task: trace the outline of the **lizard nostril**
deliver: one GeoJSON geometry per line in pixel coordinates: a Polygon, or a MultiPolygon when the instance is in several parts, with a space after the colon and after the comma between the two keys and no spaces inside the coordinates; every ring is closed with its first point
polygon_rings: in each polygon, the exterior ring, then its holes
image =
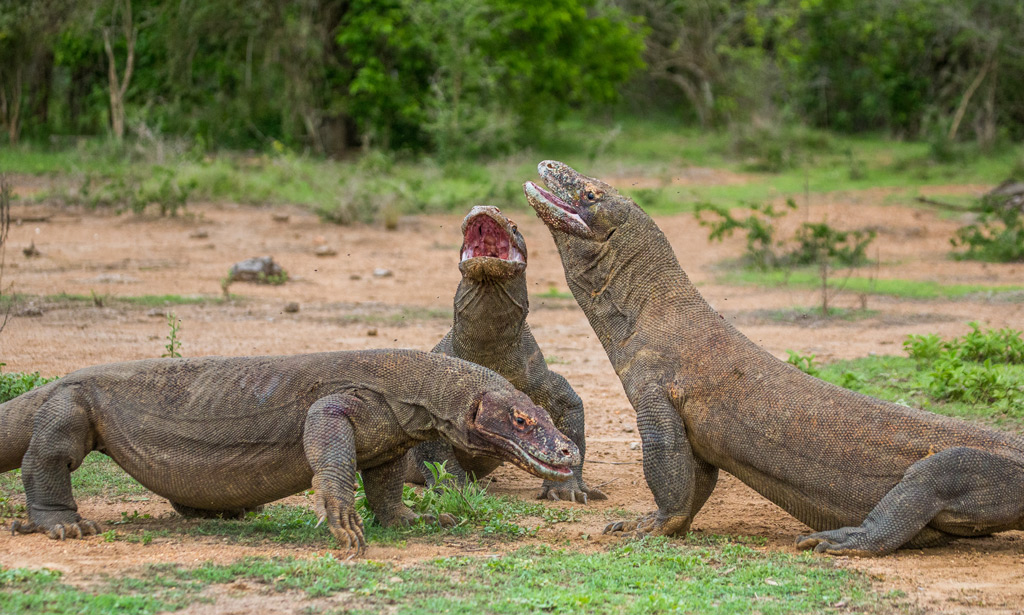
{"type": "Polygon", "coordinates": [[[566,457],[571,457],[571,453],[569,449],[570,448],[564,448],[561,450],[561,454],[566,457]]]}

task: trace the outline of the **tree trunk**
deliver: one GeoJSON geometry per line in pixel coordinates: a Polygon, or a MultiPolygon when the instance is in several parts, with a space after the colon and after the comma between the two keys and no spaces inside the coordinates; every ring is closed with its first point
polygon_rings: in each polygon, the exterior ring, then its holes
{"type": "Polygon", "coordinates": [[[110,100],[111,126],[115,140],[119,143],[123,141],[125,130],[125,116],[124,99],[132,76],[134,65],[134,53],[137,31],[133,24],[131,0],[124,0],[121,21],[126,43],[126,65],[123,77],[118,76],[116,61],[111,40],[110,28],[104,28],[102,32],[104,47],[108,61],[108,83],[110,100]]]}

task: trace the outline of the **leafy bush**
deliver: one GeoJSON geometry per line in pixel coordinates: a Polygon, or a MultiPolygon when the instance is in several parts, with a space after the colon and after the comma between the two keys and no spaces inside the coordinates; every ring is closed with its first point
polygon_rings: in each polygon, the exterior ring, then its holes
{"type": "Polygon", "coordinates": [[[876,232],[859,230],[841,231],[825,223],[803,223],[798,229],[794,238],[795,245],[786,251],[786,242],[776,240],[775,222],[797,207],[793,199],[787,199],[785,209],[777,210],[770,204],[750,204],[748,208],[750,212],[746,218],[738,218],[727,208],[705,203],[696,205],[695,216],[701,225],[710,228],[709,240],[722,240],[738,229],[746,234],[746,250],[744,261],[746,265],[763,271],[786,267],[834,262],[843,266],[857,266],[867,262],[866,250],[876,236],[876,232]],[[709,211],[716,215],[718,220],[707,220],[701,214],[709,211]]]}
{"type": "Polygon", "coordinates": [[[833,228],[826,223],[805,223],[797,230],[795,238],[797,245],[787,256],[787,261],[793,264],[806,265],[818,263],[822,257],[844,266],[857,266],[867,262],[866,250],[877,234],[875,230],[862,231],[864,230],[842,231],[833,228]]]}
{"type": "Polygon", "coordinates": [[[962,260],[977,260],[993,262],[1024,262],[1024,213],[1020,207],[1009,204],[1006,197],[989,195],[981,199],[981,216],[978,222],[968,225],[957,230],[956,235],[950,240],[954,248],[965,248],[964,252],[954,253],[954,258],[962,260]]]}
{"type": "Polygon", "coordinates": [[[812,130],[796,125],[760,124],[756,123],[735,124],[731,130],[731,145],[732,155],[745,159],[744,168],[751,171],[777,173],[797,166],[812,153],[826,153],[832,151],[832,141],[826,133],[812,130]]]}
{"type": "Polygon", "coordinates": [[[982,331],[977,322],[970,322],[971,331],[963,337],[944,342],[935,334],[908,336],[903,345],[911,357],[926,365],[928,370],[924,382],[929,393],[938,400],[972,403],[992,403],[1010,410],[1024,403],[1024,388],[1006,379],[998,368],[998,364],[1024,364],[1024,342],[1021,338],[1021,332],[1011,329],[982,331]]]}
{"type": "MultiPolygon", "coordinates": [[[[45,378],[40,375],[38,371],[33,373],[0,373],[0,404],[14,398],[28,391],[53,381],[58,377],[45,378]]],[[[0,363],[0,368],[5,364],[0,363]]]]}
{"type": "MultiPolygon", "coordinates": [[[[785,216],[789,211],[776,209],[770,204],[761,204],[753,203],[748,206],[750,213],[746,218],[740,219],[734,216],[730,209],[707,203],[697,204],[694,214],[701,226],[710,227],[709,240],[720,241],[729,236],[738,229],[746,234],[746,252],[744,259],[747,266],[765,270],[780,266],[780,255],[775,251],[779,244],[775,240],[775,220],[785,216]],[[707,211],[714,213],[719,219],[710,221],[703,218],[702,213],[707,211]]],[[[786,208],[790,210],[797,208],[795,202],[790,198],[786,203],[786,208]]]]}

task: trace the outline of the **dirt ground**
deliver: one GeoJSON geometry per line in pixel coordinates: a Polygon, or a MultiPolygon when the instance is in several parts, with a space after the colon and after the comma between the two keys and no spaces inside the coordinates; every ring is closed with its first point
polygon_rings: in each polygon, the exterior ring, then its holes
{"type": "MultiPolygon", "coordinates": [[[[40,301],[16,306],[0,339],[0,355],[8,370],[60,375],[93,364],[154,357],[164,352],[167,311],[177,314],[184,355],[284,354],[383,347],[431,348],[447,330],[458,271],[461,214],[402,219],[394,232],[375,226],[343,227],[325,224],[301,209],[192,204],[186,217],[175,219],[108,215],[15,204],[3,282],[5,293],[95,295],[103,305],[40,301]],[[219,297],[221,282],[233,262],[271,254],[292,276],[284,286],[232,285],[237,301],[139,308],[110,300],[114,297],[169,294],[219,297]],[[32,243],[42,255],[29,258],[21,251],[32,243]],[[319,246],[334,248],[334,256],[316,256],[319,246]],[[298,312],[284,311],[290,301],[299,304],[298,312]]],[[[709,245],[706,232],[689,214],[658,218],[684,268],[710,303],[749,337],[783,359],[788,348],[825,360],[902,353],[901,342],[910,333],[964,334],[971,319],[990,327],[1024,326],[1024,296],[920,301],[840,294],[835,305],[874,309],[876,315],[851,321],[810,318],[784,322],[766,317],[765,310],[817,305],[816,291],[726,286],[715,281],[720,262],[742,253],[742,239],[709,245]]],[[[572,299],[539,297],[549,289],[567,290],[550,234],[529,210],[514,213],[529,248],[528,280],[538,295],[531,298],[530,324],[553,368],[566,376],[584,400],[587,416],[589,483],[603,485],[611,500],[590,505],[597,510],[625,509],[636,515],[654,507],[643,478],[634,415],[592,329],[572,299]]],[[[839,558],[839,565],[868,571],[878,588],[904,591],[913,609],[928,613],[1024,613],[1024,532],[1008,532],[990,538],[958,541],[945,548],[905,551],[877,560],[839,558]]],[[[790,216],[792,226],[808,219],[824,219],[841,228],[875,228],[879,234],[870,252],[881,263],[854,275],[990,285],[1023,283],[1024,266],[958,262],[948,259],[949,239],[961,221],[896,203],[893,191],[877,190],[811,197],[811,205],[790,216]]],[[[174,537],[145,545],[97,540],[54,542],[41,535],[15,537],[0,531],[0,566],[53,567],[73,575],[134,567],[147,562],[228,562],[247,555],[315,556],[303,548],[239,546],[217,538],[174,537]]],[[[808,528],[727,474],[692,526],[695,532],[766,537],[766,549],[793,552],[793,537],[808,528]]],[[[442,555],[513,550],[517,544],[480,545],[474,539],[448,538],[442,544],[413,540],[403,549],[371,545],[367,557],[401,564],[442,555]]],[[[151,513],[157,526],[181,524],[161,497],[142,502],[79,499],[80,512],[92,519],[114,519],[131,510],[151,513]]],[[[599,536],[608,517],[599,513],[540,531],[537,540],[586,549],[613,539],[599,536]]],[[[501,468],[491,491],[532,498],[541,482],[521,472],[501,468]]],[[[938,192],[982,193],[980,185],[934,189],[938,192]]],[[[628,187],[630,178],[608,179],[628,187]]],[[[193,612],[213,612],[207,604],[193,612]]]]}

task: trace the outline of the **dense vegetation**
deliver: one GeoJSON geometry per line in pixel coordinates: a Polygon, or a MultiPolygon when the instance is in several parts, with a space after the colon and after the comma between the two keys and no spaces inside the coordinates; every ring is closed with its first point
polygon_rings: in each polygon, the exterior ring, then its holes
{"type": "Polygon", "coordinates": [[[566,113],[616,110],[633,114],[666,113],[681,123],[700,125],[747,125],[754,134],[735,143],[739,147],[765,139],[759,129],[796,122],[847,132],[879,131],[932,141],[941,154],[956,140],[973,139],[985,147],[1024,136],[1024,100],[1018,88],[1024,71],[1024,5],[1016,0],[755,0],[690,2],[675,0],[302,0],[297,2],[197,0],[0,0],[0,124],[5,142],[47,139],[61,147],[84,135],[179,140],[183,149],[203,152],[216,147],[270,149],[278,146],[336,155],[356,146],[463,156],[511,150],[566,113]]]}

